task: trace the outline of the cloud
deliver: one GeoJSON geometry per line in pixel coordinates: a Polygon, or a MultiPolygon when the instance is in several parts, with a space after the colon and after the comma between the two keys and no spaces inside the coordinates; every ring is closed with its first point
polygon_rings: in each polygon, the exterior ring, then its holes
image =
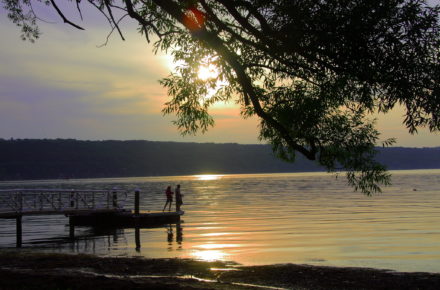
{"type": "MultiPolygon", "coordinates": [[[[0,32],[2,36],[2,44],[0,48],[0,138],[57,138],[100,139],[145,139],[161,141],[258,143],[258,120],[254,118],[243,120],[234,103],[215,105],[210,111],[215,117],[216,127],[211,129],[204,135],[181,137],[178,131],[171,123],[175,116],[162,116],[161,109],[168,98],[165,89],[160,86],[158,80],[168,75],[170,67],[170,57],[164,54],[154,55],[151,47],[137,32],[133,21],[127,19],[122,24],[127,41],[122,41],[117,34],[113,34],[107,46],[97,47],[105,42],[110,29],[103,18],[91,9],[84,9],[84,23],[79,19],[71,2],[58,1],[74,22],[86,27],[86,31],[81,31],[62,23],[58,15],[38,7],[41,17],[56,24],[40,23],[43,33],[40,39],[34,44],[20,40],[18,28],[7,20],[5,12],[0,9],[0,32]]],[[[380,118],[379,129],[384,132],[383,138],[398,136],[400,146],[440,146],[440,136],[423,131],[417,136],[409,135],[401,123],[400,115],[391,114],[380,118]]]]}
{"type": "Polygon", "coordinates": [[[170,141],[231,142],[256,143],[256,127],[249,130],[255,136],[249,137],[239,132],[245,125],[236,124],[235,130],[229,120],[240,121],[239,112],[233,105],[218,105],[213,108],[212,113],[216,116],[217,126],[204,135],[182,137],[172,122],[175,116],[162,116],[161,110],[168,97],[165,90],[157,81],[169,73],[169,57],[163,54],[155,55],[151,52],[151,47],[135,32],[126,34],[128,41],[124,42],[114,36],[108,45],[97,49],[107,32],[107,27],[94,27],[85,32],[67,29],[59,29],[60,25],[43,24],[44,35],[35,44],[19,40],[17,28],[0,18],[0,31],[6,40],[0,48],[0,61],[2,65],[0,72],[0,130],[2,138],[68,138],[91,139],[145,139],[170,141]]]}

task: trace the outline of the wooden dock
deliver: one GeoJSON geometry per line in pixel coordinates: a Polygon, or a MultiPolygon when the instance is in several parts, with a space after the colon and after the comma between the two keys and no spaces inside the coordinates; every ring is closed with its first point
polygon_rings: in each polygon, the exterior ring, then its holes
{"type": "Polygon", "coordinates": [[[140,228],[180,222],[180,217],[185,213],[183,211],[169,212],[140,212],[139,208],[140,196],[140,190],[134,191],[134,211],[123,208],[127,197],[127,192],[115,190],[76,190],[54,189],[9,189],[7,190],[0,190],[0,219],[16,219],[16,246],[21,248],[22,242],[22,217],[30,215],[53,215],[57,214],[69,217],[69,237],[74,238],[75,226],[88,226],[104,228],[136,228],[138,232],[140,228]]]}
{"type": "Polygon", "coordinates": [[[103,228],[108,227],[126,228],[155,226],[156,225],[174,223],[180,221],[180,217],[184,214],[184,211],[174,212],[147,212],[135,214],[133,211],[119,211],[117,212],[93,212],[82,214],[78,214],[76,213],[69,216],[69,223],[74,226],[90,226],[103,228]]]}
{"type": "Polygon", "coordinates": [[[39,189],[7,189],[5,190],[0,190],[0,218],[14,218],[15,216],[34,215],[45,215],[62,214],[67,215],[90,211],[119,211],[123,209],[128,195],[126,191],[118,190],[93,190],[39,189]]]}

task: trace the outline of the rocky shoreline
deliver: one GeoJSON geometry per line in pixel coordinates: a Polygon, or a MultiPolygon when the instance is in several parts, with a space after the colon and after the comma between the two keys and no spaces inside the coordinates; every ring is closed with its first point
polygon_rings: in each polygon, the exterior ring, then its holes
{"type": "Polygon", "coordinates": [[[182,289],[433,289],[440,289],[440,273],[406,273],[364,268],[343,268],[288,264],[260,266],[242,266],[221,262],[205,262],[186,259],[155,259],[115,257],[102,257],[80,254],[73,255],[65,254],[54,254],[27,252],[11,250],[0,252],[0,289],[182,289]]]}

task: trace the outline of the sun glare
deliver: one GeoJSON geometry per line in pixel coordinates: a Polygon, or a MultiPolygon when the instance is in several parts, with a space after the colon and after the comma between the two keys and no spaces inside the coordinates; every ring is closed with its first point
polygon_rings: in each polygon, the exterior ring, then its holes
{"type": "Polygon", "coordinates": [[[216,175],[204,174],[202,175],[195,175],[193,176],[197,179],[195,180],[215,180],[219,179],[224,175],[216,175]]]}
{"type": "Polygon", "coordinates": [[[221,249],[226,248],[233,248],[240,247],[240,245],[238,244],[217,244],[213,243],[215,244],[204,244],[199,246],[199,248],[207,250],[221,249]]]}
{"type": "MultiPolygon", "coordinates": [[[[216,57],[204,57],[199,61],[198,65],[194,70],[196,78],[204,82],[210,81],[214,81],[215,84],[214,87],[208,87],[206,95],[203,96],[201,102],[209,100],[223,87],[227,86],[228,82],[220,77],[220,70],[216,64],[216,57]]],[[[164,63],[169,70],[174,73],[178,73],[178,67],[184,67],[188,66],[182,61],[175,61],[171,55],[163,55],[164,63]]],[[[210,107],[216,109],[222,108],[220,109],[231,108],[236,109],[237,105],[231,102],[230,103],[221,101],[217,101],[210,107]]]]}
{"type": "Polygon", "coordinates": [[[228,83],[227,82],[219,79],[220,72],[217,66],[211,63],[203,61],[202,64],[200,64],[197,72],[197,76],[200,80],[205,81],[215,81],[215,87],[213,87],[209,88],[207,93],[204,97],[205,100],[207,100],[214,96],[220,88],[220,87],[224,86],[228,83]]]}
{"type": "Polygon", "coordinates": [[[227,255],[226,253],[220,250],[201,250],[199,251],[194,251],[192,254],[195,259],[200,260],[207,261],[211,261],[224,260],[227,255]]]}
{"type": "Polygon", "coordinates": [[[219,76],[219,72],[216,66],[212,64],[207,64],[209,65],[200,65],[199,67],[198,74],[198,78],[204,81],[211,79],[215,79],[219,76]]]}

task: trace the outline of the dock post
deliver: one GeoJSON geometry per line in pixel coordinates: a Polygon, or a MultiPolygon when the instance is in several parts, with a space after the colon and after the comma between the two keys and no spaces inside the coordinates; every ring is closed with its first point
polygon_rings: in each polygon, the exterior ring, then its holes
{"type": "Polygon", "coordinates": [[[140,238],[139,216],[139,212],[140,196],[140,189],[136,189],[135,192],[134,214],[135,230],[135,237],[136,251],[139,252],[140,252],[141,245],[140,238]]]}
{"type": "Polygon", "coordinates": [[[138,187],[134,192],[134,238],[136,245],[136,252],[140,252],[141,250],[141,237],[139,223],[139,204],[140,194],[140,190],[138,187]]]}
{"type": "Polygon", "coordinates": [[[69,216],[69,238],[73,240],[75,237],[75,228],[73,220],[73,217],[71,216],[69,216]]]}
{"type": "Polygon", "coordinates": [[[78,209],[79,207],[79,192],[76,192],[75,195],[75,209],[78,209]]]}
{"type": "Polygon", "coordinates": [[[135,239],[136,251],[139,252],[140,252],[141,247],[140,236],[140,228],[141,227],[137,226],[135,228],[135,239]]]}
{"type": "Polygon", "coordinates": [[[74,191],[72,190],[70,194],[70,207],[73,208],[74,208],[74,204],[75,206],[74,201],[74,191]]]}
{"type": "Polygon", "coordinates": [[[116,209],[118,207],[117,200],[118,200],[117,191],[114,189],[112,193],[112,199],[113,209],[116,209]]]}
{"type": "Polygon", "coordinates": [[[134,214],[137,216],[139,216],[139,209],[140,195],[140,191],[141,190],[137,189],[135,191],[135,199],[134,210],[134,214]]]}
{"type": "Polygon", "coordinates": [[[19,248],[22,246],[22,217],[21,215],[17,215],[16,220],[16,247],[19,248]]]}

